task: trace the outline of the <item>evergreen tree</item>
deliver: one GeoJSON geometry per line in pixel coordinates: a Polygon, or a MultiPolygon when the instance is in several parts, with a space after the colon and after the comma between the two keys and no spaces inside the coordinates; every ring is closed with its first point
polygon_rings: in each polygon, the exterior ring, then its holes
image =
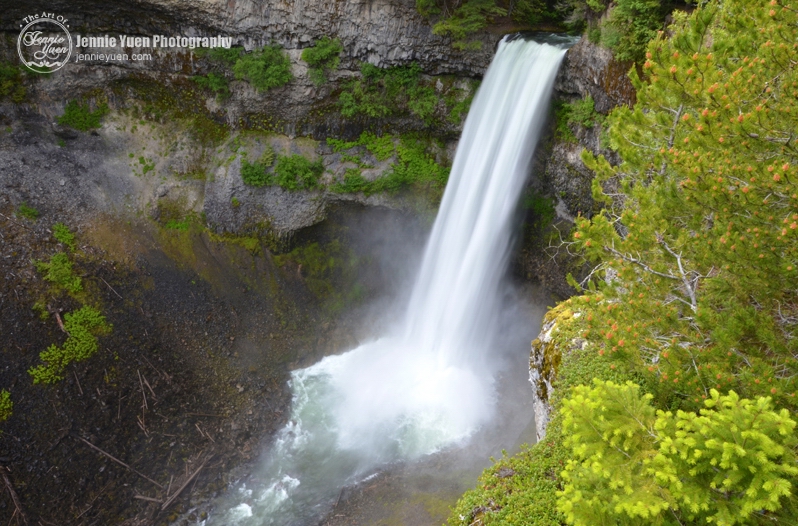
{"type": "Polygon", "coordinates": [[[770,397],[761,397],[754,401],[739,398],[733,391],[723,397],[713,388],[700,413],[655,411],[650,404],[651,395],[641,396],[638,386],[630,382],[624,385],[594,380],[594,387],[580,386],[574,389],[571,397],[563,402],[563,430],[575,458],[569,462],[563,475],[565,486],[559,494],[558,508],[565,514],[569,524],[588,526],[610,524],[654,524],[661,525],[714,524],[721,526],[770,522],[791,517],[794,509],[783,509],[784,498],[790,496],[798,469],[793,449],[798,441],[794,436],[795,424],[787,410],[773,411],[770,397]]]}
{"type": "Polygon", "coordinates": [[[597,266],[577,301],[587,311],[585,337],[595,343],[599,354],[641,366],[655,385],[657,402],[694,410],[713,390],[734,390],[747,396],[769,395],[780,406],[795,407],[798,347],[794,334],[798,325],[798,119],[798,4],[794,1],[726,0],[707,4],[689,15],[676,12],[670,38],[662,33],[649,44],[642,77],[630,72],[638,90],[636,107],[618,109],[608,118],[611,143],[624,161],[614,168],[603,158],[585,154],[583,161],[597,172],[593,195],[605,208],[593,218],[580,218],[573,240],[597,266]]]}

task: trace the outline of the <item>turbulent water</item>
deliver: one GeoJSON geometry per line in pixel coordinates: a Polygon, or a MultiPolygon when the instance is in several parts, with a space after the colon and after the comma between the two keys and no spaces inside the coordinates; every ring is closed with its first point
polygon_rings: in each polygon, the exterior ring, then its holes
{"type": "Polygon", "coordinates": [[[288,425],[279,432],[258,475],[233,491],[236,501],[207,520],[208,524],[246,526],[310,524],[323,514],[343,486],[358,482],[379,466],[396,460],[411,460],[464,441],[493,416],[495,403],[493,376],[497,368],[493,347],[499,337],[500,281],[507,267],[514,217],[536,143],[547,114],[554,78],[565,51],[562,47],[516,39],[501,43],[468,114],[443,199],[403,321],[393,333],[341,355],[332,356],[292,374],[293,408],[288,425]]]}

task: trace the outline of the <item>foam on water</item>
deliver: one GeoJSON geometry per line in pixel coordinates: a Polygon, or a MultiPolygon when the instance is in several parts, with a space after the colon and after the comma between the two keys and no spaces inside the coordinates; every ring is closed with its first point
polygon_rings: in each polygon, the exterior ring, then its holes
{"type": "Polygon", "coordinates": [[[279,433],[263,462],[258,489],[240,488],[238,500],[210,517],[208,523],[236,526],[307,524],[324,512],[344,485],[360,481],[377,467],[393,461],[414,459],[465,440],[495,413],[493,377],[499,361],[491,356],[496,339],[500,307],[499,286],[509,259],[513,220],[532,156],[546,115],[553,82],[565,49],[518,39],[502,42],[471,107],[455,157],[450,177],[403,322],[394,333],[340,355],[326,357],[315,365],[292,373],[292,413],[288,424],[279,433]]]}

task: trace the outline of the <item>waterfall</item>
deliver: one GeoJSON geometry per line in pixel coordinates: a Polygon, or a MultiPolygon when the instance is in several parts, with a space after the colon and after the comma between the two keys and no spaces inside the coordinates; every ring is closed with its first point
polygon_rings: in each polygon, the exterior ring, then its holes
{"type": "Polygon", "coordinates": [[[258,486],[241,485],[233,492],[238,501],[207,520],[209,524],[239,525],[306,524],[325,511],[342,486],[358,481],[379,466],[393,461],[413,459],[462,442],[494,415],[494,399],[492,347],[497,337],[500,283],[508,264],[513,221],[538,137],[547,115],[550,94],[565,48],[518,39],[503,40],[470,109],[438,215],[433,228],[403,322],[395,333],[292,373],[293,408],[289,423],[278,434],[263,463],[258,486]]]}

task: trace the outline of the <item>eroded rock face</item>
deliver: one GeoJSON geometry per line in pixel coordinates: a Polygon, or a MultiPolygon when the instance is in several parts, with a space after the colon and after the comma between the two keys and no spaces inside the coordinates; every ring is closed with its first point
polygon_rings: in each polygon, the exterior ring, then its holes
{"type": "Polygon", "coordinates": [[[498,36],[484,33],[476,37],[483,42],[481,50],[464,52],[452,49],[450,39],[432,34],[430,22],[417,12],[414,0],[144,0],[126,2],[108,2],[97,0],[38,0],[25,3],[3,1],[3,29],[12,33],[18,30],[17,22],[30,14],[46,11],[60,14],[68,18],[72,32],[86,34],[100,34],[116,32],[145,35],[157,34],[190,36],[222,34],[233,38],[233,43],[249,49],[274,42],[289,50],[305,48],[323,36],[338,37],[344,45],[342,66],[346,67],[356,61],[366,61],[381,67],[418,62],[427,73],[481,76],[490,62],[498,36]]]}
{"type": "Polygon", "coordinates": [[[561,304],[548,312],[544,318],[540,333],[531,345],[529,380],[533,388],[533,394],[532,399],[535,417],[536,437],[538,441],[544,439],[551,416],[551,406],[555,388],[558,370],[563,359],[573,352],[584,349],[586,345],[586,341],[578,337],[568,337],[565,328],[574,320],[580,317],[581,313],[573,311],[561,304]]]}
{"type": "Polygon", "coordinates": [[[611,51],[592,43],[587,38],[583,38],[568,51],[555,82],[555,91],[562,95],[584,97],[590,94],[595,102],[595,108],[599,113],[606,114],[613,108],[620,105],[633,105],[635,101],[635,90],[627,74],[632,65],[628,63],[620,63],[613,58],[611,51]]]}
{"type": "MultiPolygon", "coordinates": [[[[568,51],[555,82],[555,97],[566,102],[592,97],[597,112],[605,115],[619,105],[633,105],[635,101],[635,91],[628,77],[628,71],[631,65],[616,61],[609,50],[592,43],[587,38],[584,38],[568,51]]],[[[569,220],[578,215],[591,216],[594,208],[591,189],[593,174],[581,161],[581,153],[584,148],[596,155],[604,155],[612,165],[621,161],[616,153],[608,149],[601,139],[602,127],[597,124],[590,128],[571,126],[577,141],[554,140],[546,162],[545,179],[561,199],[560,217],[569,220]]]]}

